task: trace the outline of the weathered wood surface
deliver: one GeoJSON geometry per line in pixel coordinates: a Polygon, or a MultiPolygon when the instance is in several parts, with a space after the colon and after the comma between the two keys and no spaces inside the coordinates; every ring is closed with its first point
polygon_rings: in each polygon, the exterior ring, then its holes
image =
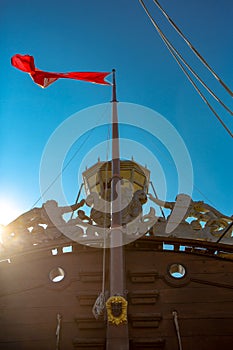
{"type": "MultiPolygon", "coordinates": [[[[130,346],[131,350],[159,349],[178,350],[177,334],[174,325],[172,311],[177,310],[179,327],[183,349],[213,350],[231,348],[233,341],[233,261],[230,260],[184,252],[164,251],[160,248],[151,250],[138,240],[136,246],[130,245],[125,247],[126,281],[130,346]],[[186,270],[186,275],[180,279],[175,279],[168,274],[169,266],[175,263],[182,264],[186,270]]],[[[11,263],[4,262],[0,263],[0,348],[6,350],[22,349],[27,350],[50,350],[56,348],[56,338],[57,316],[59,312],[62,316],[61,339],[61,349],[104,349],[106,333],[106,319],[96,320],[92,313],[92,307],[95,300],[102,288],[102,268],[103,250],[85,247],[74,243],[73,253],[59,253],[53,256],[50,250],[30,255],[12,258],[11,263]],[[49,280],[49,273],[55,267],[61,267],[65,273],[65,278],[60,282],[54,283],[49,280]]],[[[108,267],[106,273],[106,290],[109,290],[108,267]]],[[[107,268],[109,255],[107,250],[106,263],[107,268]]]]}

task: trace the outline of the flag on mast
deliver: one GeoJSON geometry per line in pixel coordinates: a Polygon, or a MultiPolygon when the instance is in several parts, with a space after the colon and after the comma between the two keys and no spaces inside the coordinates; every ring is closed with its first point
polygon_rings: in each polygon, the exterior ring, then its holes
{"type": "Polygon", "coordinates": [[[11,58],[11,62],[14,67],[24,72],[28,72],[35,83],[43,88],[45,88],[60,78],[66,78],[71,79],[80,80],[93,83],[106,85],[110,85],[110,82],[105,81],[105,77],[111,73],[109,72],[77,72],[59,73],[47,72],[40,70],[35,67],[34,61],[34,57],[29,55],[24,55],[16,54],[11,58]]]}

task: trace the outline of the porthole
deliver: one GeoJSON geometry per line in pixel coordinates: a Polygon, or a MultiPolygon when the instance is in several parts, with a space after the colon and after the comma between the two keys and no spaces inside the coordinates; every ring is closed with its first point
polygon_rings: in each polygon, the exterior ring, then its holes
{"type": "Polygon", "coordinates": [[[169,271],[170,276],[176,279],[179,279],[184,277],[186,273],[186,270],[184,266],[178,263],[175,263],[171,265],[170,264],[169,271]]]}
{"type": "Polygon", "coordinates": [[[65,274],[64,270],[60,267],[56,267],[54,268],[50,271],[49,276],[50,281],[55,283],[59,282],[63,280],[65,276],[65,274]]]}

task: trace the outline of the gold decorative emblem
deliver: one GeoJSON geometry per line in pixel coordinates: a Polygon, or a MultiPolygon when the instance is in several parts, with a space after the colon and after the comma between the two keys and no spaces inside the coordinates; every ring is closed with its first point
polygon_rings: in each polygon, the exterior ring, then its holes
{"type": "Polygon", "coordinates": [[[108,322],[112,323],[113,324],[118,325],[124,322],[127,322],[127,306],[128,302],[121,296],[112,296],[107,300],[106,305],[108,318],[108,322]]]}

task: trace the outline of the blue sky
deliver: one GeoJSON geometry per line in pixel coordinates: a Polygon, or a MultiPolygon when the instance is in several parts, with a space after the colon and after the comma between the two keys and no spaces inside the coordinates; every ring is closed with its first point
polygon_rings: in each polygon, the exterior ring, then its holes
{"type": "MultiPolygon", "coordinates": [[[[233,214],[232,165],[233,141],[194,90],[171,56],[149,20],[139,2],[135,0],[70,1],[58,1],[0,0],[0,30],[1,34],[0,51],[0,116],[1,122],[0,153],[0,223],[5,224],[19,214],[30,209],[40,197],[39,175],[41,158],[46,144],[54,130],[70,116],[88,107],[109,102],[111,98],[111,88],[77,81],[61,79],[46,89],[42,89],[33,83],[28,75],[13,68],[10,63],[10,58],[16,53],[34,55],[36,66],[42,70],[57,72],[80,71],[111,71],[114,67],[117,71],[117,91],[119,101],[137,104],[153,109],[159,113],[171,123],[183,139],[192,160],[194,176],[194,185],[193,198],[204,200],[229,216],[233,214]]],[[[207,0],[188,1],[182,0],[170,1],[160,0],[161,4],[194,45],[224,81],[233,89],[233,57],[232,26],[233,6],[230,0],[217,1],[207,0]]],[[[232,108],[232,99],[193,55],[153,4],[152,0],[145,3],[168,37],[206,81],[209,86],[232,108]]],[[[128,129],[123,126],[121,134],[142,143],[151,143],[150,147],[164,171],[168,188],[166,200],[174,200],[177,190],[177,176],[175,167],[171,164],[170,155],[159,141],[143,135],[132,127],[128,129]]],[[[78,189],[77,180],[77,169],[84,154],[89,152],[94,143],[106,139],[107,130],[102,129],[94,132],[82,151],[73,160],[67,168],[63,179],[67,200],[71,203],[75,201],[78,189]]],[[[233,131],[233,118],[211,98],[210,100],[229,128],[233,131]]],[[[78,141],[70,150],[65,161],[78,149],[78,141]]],[[[154,172],[152,178],[154,184],[159,187],[159,182],[154,172]]],[[[134,155],[135,160],[141,161],[142,155],[134,155]]],[[[86,122],[80,113],[80,123],[86,122]]],[[[37,206],[41,205],[43,201],[38,201],[37,206]]],[[[155,123],[152,117],[149,123],[155,123]]]]}

